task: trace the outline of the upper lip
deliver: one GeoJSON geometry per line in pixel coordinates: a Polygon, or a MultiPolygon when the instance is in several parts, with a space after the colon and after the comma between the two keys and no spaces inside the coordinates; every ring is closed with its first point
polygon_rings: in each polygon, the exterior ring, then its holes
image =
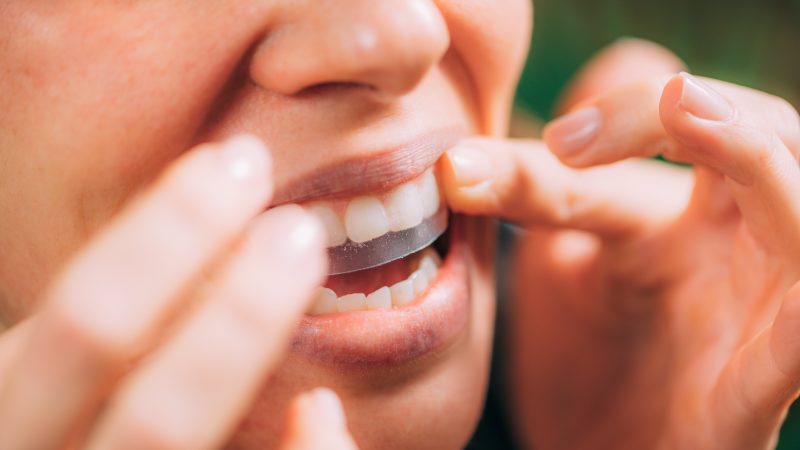
{"type": "Polygon", "coordinates": [[[415,178],[436,162],[443,153],[468,133],[461,127],[448,127],[425,133],[401,145],[371,152],[368,156],[335,161],[310,172],[296,176],[282,187],[278,187],[272,204],[295,203],[318,199],[330,199],[355,196],[370,193],[384,191],[415,178]]]}

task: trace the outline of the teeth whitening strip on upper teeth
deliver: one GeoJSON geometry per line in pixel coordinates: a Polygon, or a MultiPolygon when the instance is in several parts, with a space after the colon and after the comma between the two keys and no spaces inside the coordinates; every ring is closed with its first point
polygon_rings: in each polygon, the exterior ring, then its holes
{"type": "Polygon", "coordinates": [[[330,261],[330,274],[334,275],[361,270],[381,265],[403,257],[420,250],[429,245],[444,232],[447,226],[447,211],[439,194],[438,186],[432,168],[428,170],[419,177],[403,184],[384,194],[363,196],[345,200],[324,201],[309,205],[309,210],[319,218],[327,230],[330,261]]]}
{"type": "Polygon", "coordinates": [[[342,245],[328,249],[330,261],[328,272],[332,275],[347,273],[379,266],[414,253],[432,244],[446,230],[448,221],[446,208],[442,207],[436,214],[423,220],[418,226],[400,231],[386,233],[372,240],[362,243],[357,243],[349,241],[342,245]]]}

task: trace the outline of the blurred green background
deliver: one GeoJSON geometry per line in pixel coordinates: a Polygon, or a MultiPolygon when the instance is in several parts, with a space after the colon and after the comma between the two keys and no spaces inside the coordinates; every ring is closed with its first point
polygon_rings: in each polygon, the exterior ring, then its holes
{"type": "MultiPolygon", "coordinates": [[[[669,48],[687,63],[691,72],[755,88],[784,97],[799,108],[800,104],[800,0],[535,0],[535,16],[531,52],[517,94],[517,106],[544,120],[552,117],[553,107],[561,91],[579,67],[595,52],[622,37],[638,37],[654,41],[669,48]]],[[[800,404],[795,404],[783,428],[778,450],[800,450],[800,404]]]]}

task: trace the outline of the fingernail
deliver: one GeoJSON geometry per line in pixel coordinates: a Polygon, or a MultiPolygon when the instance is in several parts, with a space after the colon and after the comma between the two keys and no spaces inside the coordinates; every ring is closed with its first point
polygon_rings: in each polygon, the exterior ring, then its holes
{"type": "Polygon", "coordinates": [[[324,423],[331,424],[342,427],[346,426],[346,421],[342,404],[338,396],[331,390],[327,388],[317,388],[309,393],[309,397],[314,404],[315,410],[324,417],[324,423]]]}
{"type": "Polygon", "coordinates": [[[568,156],[576,154],[587,148],[597,137],[601,128],[602,117],[599,110],[595,107],[587,107],[570,113],[555,120],[547,126],[544,133],[546,142],[555,153],[560,156],[568,156]]]}
{"type": "Polygon", "coordinates": [[[271,169],[272,160],[266,147],[261,140],[254,136],[250,135],[240,135],[231,138],[221,143],[219,149],[218,155],[222,162],[224,168],[234,179],[245,181],[265,178],[271,169]]]}
{"type": "Polygon", "coordinates": [[[492,177],[492,163],[486,151],[467,146],[461,146],[449,150],[447,153],[448,158],[455,180],[459,187],[471,187],[484,182],[492,177]]]}
{"type": "Polygon", "coordinates": [[[680,75],[684,81],[679,104],[682,109],[698,118],[715,121],[722,121],[731,117],[733,113],[733,109],[727,100],[705,83],[688,73],[682,72],[680,75]]]}

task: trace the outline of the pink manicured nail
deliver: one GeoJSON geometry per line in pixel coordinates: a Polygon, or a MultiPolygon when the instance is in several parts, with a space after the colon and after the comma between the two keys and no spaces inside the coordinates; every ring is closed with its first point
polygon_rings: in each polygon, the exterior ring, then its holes
{"type": "Polygon", "coordinates": [[[245,181],[261,178],[264,179],[271,168],[271,158],[265,145],[259,139],[254,136],[248,135],[239,135],[220,143],[218,156],[222,159],[224,169],[234,178],[238,180],[245,181]]]}
{"type": "Polygon", "coordinates": [[[446,153],[459,187],[471,187],[483,182],[492,177],[492,166],[491,161],[486,151],[467,146],[452,148],[446,153]]]}
{"type": "Polygon", "coordinates": [[[570,113],[557,119],[549,124],[545,131],[545,140],[556,154],[560,156],[569,156],[580,152],[588,147],[595,139],[599,133],[602,120],[600,112],[596,107],[588,107],[570,113]]]}
{"type": "Polygon", "coordinates": [[[705,83],[688,73],[683,72],[679,75],[683,78],[683,87],[679,104],[682,109],[698,118],[715,121],[723,121],[731,117],[733,113],[733,109],[727,100],[705,83]]]}
{"type": "Polygon", "coordinates": [[[325,417],[325,423],[344,427],[346,424],[343,408],[339,397],[331,390],[327,388],[315,388],[309,395],[314,404],[316,411],[325,417]]]}

